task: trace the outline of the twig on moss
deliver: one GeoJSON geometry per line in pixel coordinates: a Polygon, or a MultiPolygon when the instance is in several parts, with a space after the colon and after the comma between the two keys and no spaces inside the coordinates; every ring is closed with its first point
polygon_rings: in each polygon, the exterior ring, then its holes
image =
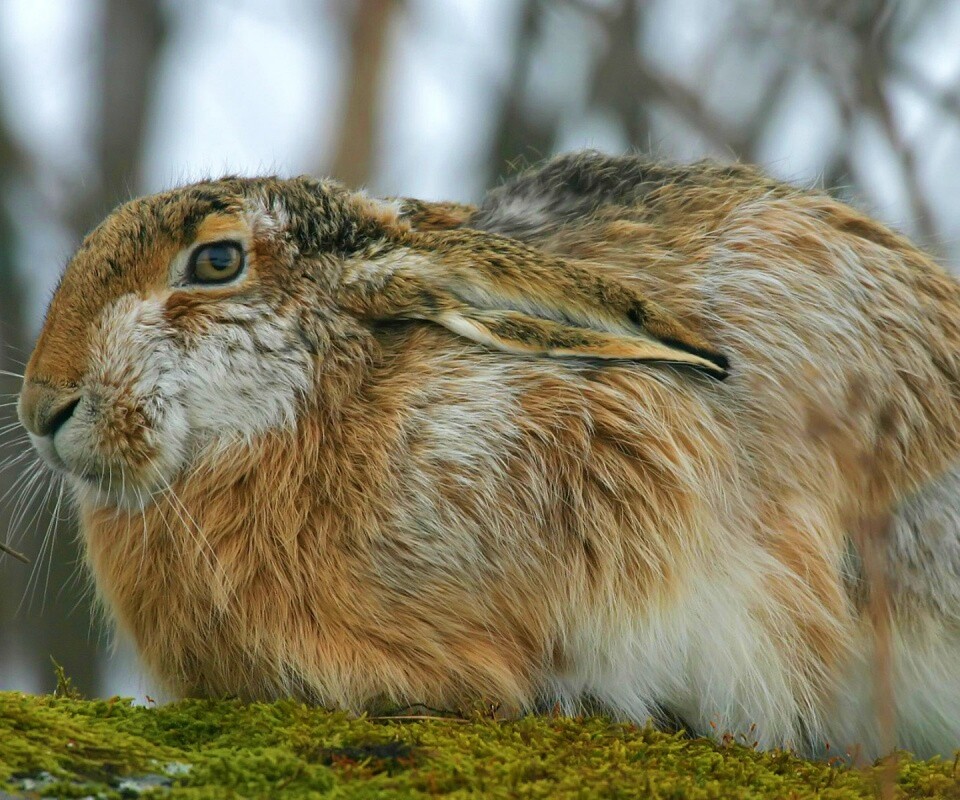
{"type": "Polygon", "coordinates": [[[76,687],[71,680],[66,674],[64,667],[60,664],[51,656],[50,659],[53,665],[57,682],[54,692],[54,697],[76,700],[84,699],[82,694],[76,687]]]}

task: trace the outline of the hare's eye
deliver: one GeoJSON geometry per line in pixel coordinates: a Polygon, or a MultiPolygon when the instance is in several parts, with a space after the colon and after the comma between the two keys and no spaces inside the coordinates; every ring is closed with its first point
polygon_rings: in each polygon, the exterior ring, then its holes
{"type": "Polygon", "coordinates": [[[192,255],[188,272],[190,279],[198,283],[220,283],[231,279],[237,275],[243,267],[244,261],[244,254],[242,246],[238,242],[224,241],[205,245],[197,249],[192,255]]]}

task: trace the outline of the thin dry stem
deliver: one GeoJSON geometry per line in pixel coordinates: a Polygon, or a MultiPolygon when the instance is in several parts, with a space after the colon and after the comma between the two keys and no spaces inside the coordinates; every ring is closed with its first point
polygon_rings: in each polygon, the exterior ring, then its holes
{"type": "Polygon", "coordinates": [[[28,557],[22,553],[0,542],[0,552],[4,553],[28,565],[31,563],[28,557]]]}

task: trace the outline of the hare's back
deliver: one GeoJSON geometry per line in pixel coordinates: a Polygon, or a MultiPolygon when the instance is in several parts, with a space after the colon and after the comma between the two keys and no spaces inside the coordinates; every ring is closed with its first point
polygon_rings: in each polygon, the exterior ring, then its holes
{"type": "Polygon", "coordinates": [[[588,153],[559,158],[494,190],[465,224],[516,238],[599,271],[617,274],[691,326],[731,361],[731,378],[720,386],[693,380],[681,390],[699,393],[752,471],[771,481],[830,483],[844,488],[848,508],[872,497],[883,509],[953,464],[960,450],[960,406],[955,389],[960,375],[960,292],[955,281],[910,242],[869,217],[823,193],[798,189],[775,181],[750,166],[703,163],[686,166],[661,166],[633,157],[611,157],[588,153]]]}

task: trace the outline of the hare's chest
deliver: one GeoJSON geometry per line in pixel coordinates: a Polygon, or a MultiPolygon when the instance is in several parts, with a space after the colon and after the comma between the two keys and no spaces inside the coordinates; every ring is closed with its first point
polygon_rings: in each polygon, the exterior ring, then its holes
{"type": "Polygon", "coordinates": [[[236,695],[253,699],[291,693],[289,636],[283,635],[294,627],[289,606],[282,598],[276,580],[247,574],[225,554],[180,530],[157,531],[150,526],[150,516],[146,513],[138,524],[115,515],[89,515],[84,518],[83,531],[87,546],[87,559],[102,600],[120,629],[133,639],[145,667],[169,690],[178,695],[236,695]]]}

